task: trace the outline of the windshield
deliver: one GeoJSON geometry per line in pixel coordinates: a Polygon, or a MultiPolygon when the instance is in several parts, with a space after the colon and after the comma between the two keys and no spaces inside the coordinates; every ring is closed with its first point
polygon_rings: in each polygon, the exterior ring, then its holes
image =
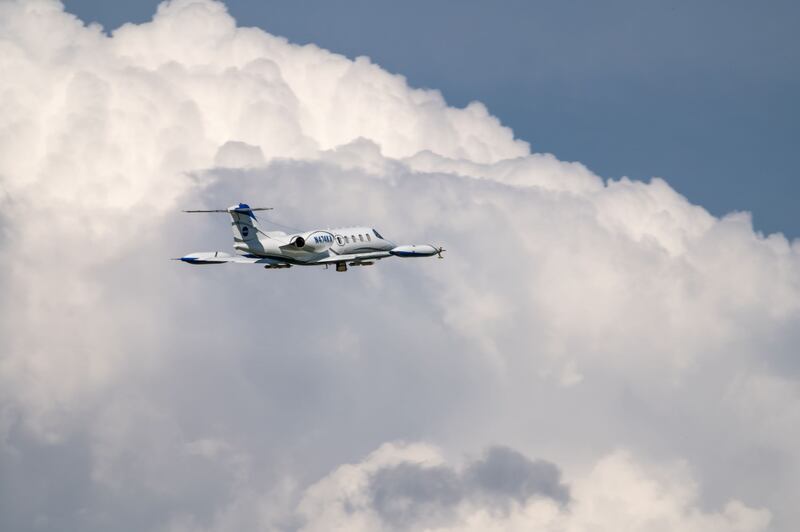
{"type": "Polygon", "coordinates": [[[384,239],[383,238],[379,232],[377,230],[373,229],[372,230],[373,232],[377,238],[382,239],[384,239]]]}

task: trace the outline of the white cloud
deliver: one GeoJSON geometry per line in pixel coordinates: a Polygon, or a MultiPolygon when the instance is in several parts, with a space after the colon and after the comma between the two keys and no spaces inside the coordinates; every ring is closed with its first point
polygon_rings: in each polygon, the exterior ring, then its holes
{"type": "MultiPolygon", "coordinates": [[[[406,445],[386,444],[359,463],[343,465],[304,491],[297,505],[294,526],[303,531],[343,530],[354,531],[409,530],[511,531],[534,530],[548,531],[617,530],[644,531],[748,531],[767,530],[771,518],[767,510],[750,508],[737,501],[729,501],[719,510],[705,511],[699,509],[695,485],[684,464],[678,463],[656,466],[639,463],[623,450],[601,457],[596,464],[573,481],[573,495],[567,502],[546,492],[533,491],[522,498],[488,484],[481,484],[470,477],[470,470],[477,468],[498,468],[498,461],[492,458],[493,453],[516,454],[509,450],[493,450],[459,470],[450,466],[439,449],[423,444],[406,445]]],[[[240,513],[233,513],[225,510],[217,516],[211,529],[230,530],[242,526],[240,513]]],[[[275,522],[257,520],[247,526],[271,528],[275,522]]],[[[193,530],[193,524],[183,522],[173,530],[193,530]]]]}
{"type": "MultiPolygon", "coordinates": [[[[792,530],[800,518],[791,496],[799,490],[797,345],[800,317],[800,242],[754,233],[747,214],[715,218],[671,189],[666,182],[604,181],[582,165],[532,153],[478,103],[454,110],[434,91],[417,90],[363,58],[353,61],[310,45],[299,47],[254,28],[238,28],[219,2],[181,0],[162,4],[151,23],[119,27],[109,36],[44,0],[0,3],[0,247],[6,260],[0,275],[0,461],[0,523],[6,528],[104,529],[124,521],[130,529],[241,529],[258,522],[281,530],[313,525],[318,512],[343,511],[323,488],[341,489],[345,473],[364,479],[378,458],[447,465],[447,459],[498,444],[551,460],[562,469],[574,499],[570,510],[538,499],[500,515],[467,496],[435,526],[511,529],[535,522],[559,531],[591,527],[652,529],[654,517],[670,529],[764,529],[792,530]],[[343,275],[317,269],[268,272],[246,267],[192,268],[165,259],[185,252],[230,246],[227,220],[182,216],[180,208],[227,205],[240,200],[276,206],[275,219],[296,226],[372,223],[393,239],[442,243],[448,249],[446,261],[390,261],[343,275]],[[381,447],[399,439],[437,445],[381,447]],[[608,496],[607,481],[627,488],[608,496]]],[[[351,528],[376,524],[370,508],[341,518],[351,528]]]]}

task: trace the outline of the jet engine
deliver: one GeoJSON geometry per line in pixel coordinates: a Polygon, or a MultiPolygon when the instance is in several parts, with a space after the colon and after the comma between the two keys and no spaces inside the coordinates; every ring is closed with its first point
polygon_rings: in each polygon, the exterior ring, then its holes
{"type": "Polygon", "coordinates": [[[312,231],[312,232],[295,235],[291,237],[290,242],[291,247],[295,250],[315,254],[322,253],[329,249],[334,244],[334,235],[325,231],[312,231]]]}

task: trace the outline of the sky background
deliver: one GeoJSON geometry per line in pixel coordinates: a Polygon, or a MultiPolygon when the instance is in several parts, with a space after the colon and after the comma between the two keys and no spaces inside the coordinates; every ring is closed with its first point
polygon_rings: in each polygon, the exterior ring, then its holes
{"type": "MultiPolygon", "coordinates": [[[[795,201],[798,195],[797,147],[800,140],[800,58],[800,3],[785,0],[757,3],[742,0],[697,2],[584,1],[434,2],[426,1],[229,1],[226,6],[241,26],[257,26],[297,43],[313,43],[352,58],[364,54],[388,71],[405,75],[412,86],[440,89],[450,105],[461,107],[477,99],[537,152],[552,152],[561,160],[580,161],[605,178],[661,176],[687,198],[718,216],[734,210],[751,211],[756,229],[767,233],[780,231],[792,238],[800,236],[800,222],[795,201]]],[[[99,21],[108,31],[126,22],[149,21],[159,1],[107,2],[100,0],[65,0],[66,8],[86,20],[99,21]]]]}
{"type": "MultiPolygon", "coordinates": [[[[756,231],[748,214],[713,215],[740,206],[763,212],[757,202],[774,199],[769,168],[788,169],[788,101],[793,77],[788,9],[748,13],[727,2],[724,16],[712,11],[645,13],[633,4],[565,4],[482,13],[480,4],[347,5],[252,6],[195,0],[135,4],[136,13],[98,3],[80,18],[132,20],[110,34],[85,23],[56,0],[0,0],[0,256],[8,257],[0,281],[0,530],[211,532],[254,530],[310,532],[491,531],[794,532],[800,528],[800,240],[756,231]],[[373,226],[394,242],[444,245],[445,260],[392,258],[342,273],[317,267],[266,270],[252,265],[191,266],[168,258],[199,251],[232,251],[231,227],[224,215],[186,215],[183,208],[218,209],[241,201],[276,208],[259,221],[301,228],[373,226]],[[607,179],[637,172],[666,179],[607,179]]],[[[777,187],[781,201],[790,201],[789,187],[777,187]]]]}

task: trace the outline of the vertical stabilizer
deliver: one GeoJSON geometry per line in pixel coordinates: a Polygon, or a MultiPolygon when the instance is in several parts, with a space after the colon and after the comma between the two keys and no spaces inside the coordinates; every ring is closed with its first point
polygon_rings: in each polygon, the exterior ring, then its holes
{"type": "Polygon", "coordinates": [[[259,254],[263,253],[263,247],[258,237],[259,230],[256,216],[248,204],[240,203],[237,205],[231,206],[227,210],[231,218],[231,224],[234,240],[234,247],[236,250],[246,254],[251,253],[259,254]]]}

